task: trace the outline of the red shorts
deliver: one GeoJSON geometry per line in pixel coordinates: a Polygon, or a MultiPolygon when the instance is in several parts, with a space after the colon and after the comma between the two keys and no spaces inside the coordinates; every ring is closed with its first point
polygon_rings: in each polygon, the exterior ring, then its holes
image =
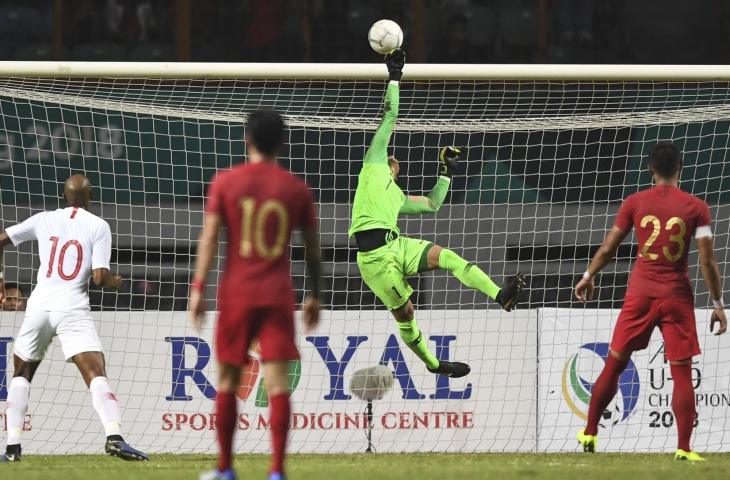
{"type": "Polygon", "coordinates": [[[625,298],[624,303],[615,328],[611,344],[611,349],[618,352],[628,353],[646,348],[655,327],[659,327],[665,344],[665,355],[668,360],[684,360],[701,353],[697,335],[693,301],[689,299],[665,298],[652,298],[634,294],[628,294],[625,298]]]}
{"type": "Polygon", "coordinates": [[[216,356],[219,362],[239,366],[246,364],[248,360],[248,350],[254,340],[258,339],[261,348],[260,357],[261,361],[296,360],[299,356],[295,341],[294,314],[293,308],[285,306],[277,307],[255,307],[239,305],[221,305],[218,321],[216,327],[216,356]]]}

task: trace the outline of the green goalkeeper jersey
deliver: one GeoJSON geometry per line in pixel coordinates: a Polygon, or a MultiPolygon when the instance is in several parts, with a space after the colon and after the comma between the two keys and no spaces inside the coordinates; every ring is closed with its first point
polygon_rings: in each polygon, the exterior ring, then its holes
{"type": "Polygon", "coordinates": [[[406,199],[404,193],[394,180],[388,162],[387,148],[394,128],[399,106],[399,82],[391,81],[387,88],[384,103],[384,115],[364,159],[364,164],[359,175],[357,188],[354,200],[351,225],[349,231],[350,236],[357,232],[373,229],[386,229],[399,232],[397,222],[398,215],[406,199]]]}
{"type": "Polygon", "coordinates": [[[396,222],[399,214],[413,215],[438,212],[448,192],[450,181],[449,177],[441,176],[432,191],[426,197],[407,197],[394,180],[388,161],[387,147],[397,118],[399,103],[399,82],[391,81],[388,86],[384,102],[384,115],[364,159],[364,164],[359,175],[352,213],[352,220],[348,235],[352,236],[357,232],[373,229],[385,229],[400,233],[396,222]]]}

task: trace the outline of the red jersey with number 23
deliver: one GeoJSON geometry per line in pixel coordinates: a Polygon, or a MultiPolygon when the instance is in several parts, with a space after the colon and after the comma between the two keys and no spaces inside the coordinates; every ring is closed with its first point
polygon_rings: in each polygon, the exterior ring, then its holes
{"type": "Polygon", "coordinates": [[[206,206],[207,213],[220,214],[227,229],[227,246],[225,271],[219,290],[219,302],[257,307],[293,306],[294,300],[290,269],[290,237],[293,229],[307,229],[316,227],[316,216],[312,195],[306,183],[273,162],[244,163],[216,175],[211,185],[206,206]]]}
{"type": "Polygon", "coordinates": [[[709,207],[704,201],[673,186],[660,185],[655,187],[635,193],[625,199],[620,209],[615,222],[616,227],[627,232],[635,227],[639,251],[630,279],[627,295],[631,293],[653,298],[676,298],[692,300],[692,291],[687,269],[687,260],[691,240],[698,227],[709,227],[711,222],[709,207]]]}

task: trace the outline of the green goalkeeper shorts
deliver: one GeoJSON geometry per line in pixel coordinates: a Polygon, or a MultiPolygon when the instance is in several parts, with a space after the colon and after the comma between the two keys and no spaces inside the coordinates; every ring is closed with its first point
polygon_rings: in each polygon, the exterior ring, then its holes
{"type": "Polygon", "coordinates": [[[400,236],[387,244],[374,250],[366,252],[358,252],[357,261],[362,278],[367,285],[389,310],[395,310],[406,304],[413,292],[412,287],[406,282],[406,277],[415,275],[422,271],[427,270],[427,252],[433,244],[427,241],[408,238],[400,236]]]}

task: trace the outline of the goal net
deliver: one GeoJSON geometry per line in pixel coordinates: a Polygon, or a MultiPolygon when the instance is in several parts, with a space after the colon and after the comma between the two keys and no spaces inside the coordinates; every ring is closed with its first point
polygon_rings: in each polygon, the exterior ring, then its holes
{"type": "MultiPolygon", "coordinates": [[[[467,149],[444,206],[436,215],[401,218],[402,233],[451,248],[483,268],[497,283],[519,271],[529,276],[529,289],[516,312],[506,313],[441,271],[412,278],[417,320],[437,357],[470,363],[473,372],[463,380],[432,376],[399,339],[394,321],[358,276],[354,245],[348,238],[349,213],[361,163],[382,111],[386,69],[379,65],[245,65],[25,64],[0,65],[0,226],[4,229],[38,211],[59,207],[62,182],[72,173],[85,173],[94,185],[93,211],[110,223],[114,240],[112,266],[127,280],[119,294],[91,290],[91,303],[105,349],[110,381],[123,407],[123,434],[145,452],[215,452],[214,405],[216,378],[211,320],[200,335],[189,326],[185,310],[207,184],[216,171],[244,161],[244,121],[249,111],[272,107],[287,116],[288,142],[280,161],[310,184],[318,203],[325,265],[325,314],[317,332],[299,334],[301,361],[290,364],[293,405],[291,448],[300,452],[364,452],[370,423],[374,448],[380,452],[421,451],[576,451],[575,432],[583,426],[592,387],[602,367],[637,248],[631,236],[598,279],[597,299],[584,306],[573,300],[571,288],[611,226],[622,198],[651,184],[644,158],[656,140],[676,141],[685,156],[680,186],[711,204],[717,257],[722,271],[728,261],[730,178],[725,167],[730,133],[730,77],[726,70],[574,67],[407,66],[400,94],[400,114],[390,151],[401,161],[401,188],[414,195],[430,191],[437,178],[438,147],[457,144],[467,149]],[[349,386],[358,371],[382,364],[394,373],[393,385],[372,405],[372,418],[349,386]]],[[[646,350],[635,354],[601,423],[602,448],[624,452],[673,451],[677,443],[671,404],[672,382],[658,330],[646,350]]],[[[55,344],[34,379],[23,443],[26,452],[50,453],[99,452],[104,438],[81,377],[55,344]]],[[[696,294],[698,331],[703,354],[693,364],[697,409],[694,448],[700,451],[730,451],[730,340],[708,334],[709,301],[691,245],[690,275],[696,294]]],[[[268,403],[254,347],[240,387],[236,451],[260,452],[268,450],[268,403]]],[[[32,244],[5,252],[6,281],[18,282],[27,295],[34,285],[38,259],[32,244]]],[[[12,375],[12,343],[23,313],[2,312],[0,326],[0,410],[4,413],[8,380],[12,375]]],[[[301,299],[305,286],[302,243],[297,237],[291,251],[295,284],[301,299]]],[[[213,309],[222,260],[209,279],[209,307],[213,309]]]]}

